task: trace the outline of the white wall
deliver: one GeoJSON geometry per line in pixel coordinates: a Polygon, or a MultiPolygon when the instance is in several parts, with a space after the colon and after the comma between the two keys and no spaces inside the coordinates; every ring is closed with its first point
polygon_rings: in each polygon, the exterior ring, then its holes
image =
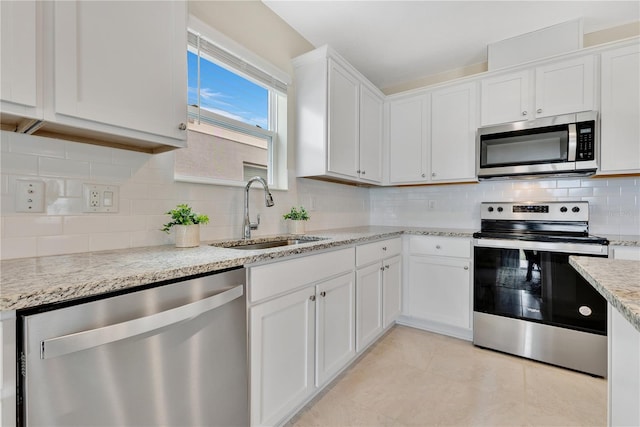
{"type": "Polygon", "coordinates": [[[442,185],[417,187],[375,188],[370,191],[371,209],[371,223],[377,225],[425,226],[432,227],[480,229],[480,201],[529,201],[581,200],[590,202],[590,232],[594,234],[619,235],[640,235],[640,177],[628,177],[626,178],[573,178],[527,181],[484,181],[478,184],[442,185]],[[434,201],[435,205],[434,209],[429,209],[429,200],[434,201]]]}
{"type": "MultiPolygon", "coordinates": [[[[183,202],[189,203],[197,212],[209,214],[211,223],[201,229],[201,239],[206,240],[240,238],[242,229],[244,189],[240,187],[229,187],[173,182],[174,152],[155,155],[6,132],[0,132],[0,142],[2,203],[0,229],[1,243],[0,258],[4,259],[62,254],[168,244],[173,243],[173,235],[168,235],[158,230],[170,218],[163,213],[183,202]],[[110,214],[83,213],[82,186],[85,183],[118,184],[120,188],[120,208],[118,213],[110,214]],[[15,184],[17,179],[38,179],[46,182],[46,213],[15,213],[15,184]]],[[[273,191],[275,206],[266,209],[261,187],[252,188],[250,206],[252,221],[261,213],[261,225],[252,235],[258,236],[287,232],[282,216],[294,205],[303,204],[308,208],[313,208],[307,230],[353,226],[367,224],[369,217],[368,189],[309,180],[289,178],[289,191],[273,191]]]]}

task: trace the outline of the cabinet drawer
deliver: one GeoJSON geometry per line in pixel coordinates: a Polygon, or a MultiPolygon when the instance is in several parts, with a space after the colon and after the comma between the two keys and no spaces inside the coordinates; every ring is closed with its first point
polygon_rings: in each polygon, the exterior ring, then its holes
{"type": "Polygon", "coordinates": [[[330,252],[259,266],[249,268],[249,278],[248,295],[250,303],[293,290],[301,286],[319,281],[354,269],[354,247],[330,252]]]}
{"type": "Polygon", "coordinates": [[[410,253],[417,255],[430,255],[456,257],[467,258],[471,258],[471,240],[467,238],[453,237],[429,236],[412,236],[410,239],[410,253]]]}
{"type": "Polygon", "coordinates": [[[401,252],[402,248],[401,238],[396,238],[360,245],[356,246],[356,266],[359,267],[379,260],[385,258],[399,254],[401,252]]]}

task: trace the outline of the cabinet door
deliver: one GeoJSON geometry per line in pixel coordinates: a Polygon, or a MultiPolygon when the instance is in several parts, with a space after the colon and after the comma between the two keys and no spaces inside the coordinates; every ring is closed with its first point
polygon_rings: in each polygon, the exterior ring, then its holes
{"type": "Polygon", "coordinates": [[[395,257],[384,260],[383,265],[385,269],[383,275],[383,295],[382,299],[383,305],[383,327],[385,328],[395,321],[401,313],[402,309],[402,297],[401,293],[402,283],[402,271],[401,256],[395,256],[395,257]]]}
{"type": "Polygon", "coordinates": [[[431,98],[432,100],[431,111],[431,181],[454,181],[475,179],[476,174],[475,169],[475,135],[477,127],[477,85],[474,81],[466,84],[450,87],[432,92],[431,98]]]}
{"type": "Polygon", "coordinates": [[[382,146],[383,124],[383,100],[376,94],[365,86],[361,84],[360,89],[360,103],[359,162],[360,178],[363,180],[378,183],[382,182],[382,146]]]}
{"type": "Polygon", "coordinates": [[[250,340],[250,376],[251,426],[270,426],[277,423],[313,392],[314,388],[315,318],[315,288],[310,287],[249,308],[250,340]]]}
{"type": "Polygon", "coordinates": [[[352,272],[325,282],[316,286],[317,316],[316,386],[322,386],[343,368],[355,355],[355,286],[354,273],[352,272]]]}
{"type": "Polygon", "coordinates": [[[635,45],[606,52],[602,54],[601,87],[601,172],[618,173],[631,173],[640,172],[640,77],[640,46],[635,45]]]}
{"type": "Polygon", "coordinates": [[[381,263],[376,263],[370,266],[357,270],[356,283],[356,348],[359,353],[372,342],[382,330],[382,267],[381,263]]]}
{"type": "Polygon", "coordinates": [[[584,57],[556,63],[535,68],[536,80],[535,95],[536,117],[545,117],[562,114],[593,110],[594,106],[594,56],[584,57]]]}
{"type": "Polygon", "coordinates": [[[415,97],[389,102],[389,151],[390,183],[424,182],[428,180],[428,165],[427,135],[426,131],[428,112],[427,99],[423,94],[415,97]]]}
{"type": "Polygon", "coordinates": [[[481,126],[527,120],[529,115],[529,71],[523,71],[519,72],[483,79],[481,83],[481,126]]]}
{"type": "Polygon", "coordinates": [[[359,84],[358,79],[329,58],[329,121],[328,126],[329,130],[328,151],[328,170],[334,173],[357,178],[358,162],[358,131],[359,109],[359,84]]]}
{"type": "Polygon", "coordinates": [[[1,33],[0,38],[2,55],[0,59],[1,69],[0,90],[1,108],[3,115],[6,113],[13,114],[23,117],[42,118],[42,109],[38,106],[37,91],[39,85],[37,81],[37,68],[38,64],[37,53],[37,10],[35,1],[2,1],[0,5],[1,33]]]}
{"type": "Polygon", "coordinates": [[[157,138],[163,137],[178,141],[186,140],[186,131],[179,128],[186,123],[186,3],[179,1],[154,2],[66,1],[53,4],[54,40],[54,104],[51,119],[63,124],[70,124],[88,129],[126,135],[133,131],[157,138]]]}
{"type": "Polygon", "coordinates": [[[409,314],[415,317],[441,323],[447,325],[466,329],[470,329],[471,307],[471,289],[469,265],[469,260],[440,257],[426,257],[412,256],[410,260],[409,273],[409,314]]]}

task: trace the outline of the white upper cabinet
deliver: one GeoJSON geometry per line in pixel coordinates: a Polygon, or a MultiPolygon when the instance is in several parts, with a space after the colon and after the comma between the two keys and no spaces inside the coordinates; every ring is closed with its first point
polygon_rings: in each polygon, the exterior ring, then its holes
{"type": "Polygon", "coordinates": [[[360,85],[360,102],[359,153],[360,157],[359,162],[359,175],[361,180],[376,183],[381,183],[383,179],[382,164],[382,148],[384,113],[384,101],[382,97],[366,85],[360,85]]]}
{"type": "Polygon", "coordinates": [[[601,173],[640,173],[640,45],[636,43],[632,45],[605,52],[601,57],[601,173]]]}
{"type": "Polygon", "coordinates": [[[187,113],[186,24],[186,3],[182,1],[149,2],[77,1],[27,2],[2,2],[2,108],[3,128],[10,129],[7,125],[15,125],[28,118],[42,121],[34,134],[153,152],[157,152],[185,146],[187,113]]]}
{"type": "Polygon", "coordinates": [[[481,82],[481,126],[493,124],[505,123],[526,120],[531,116],[529,102],[529,90],[530,70],[517,72],[483,79],[481,82]]]}
{"type": "Polygon", "coordinates": [[[154,2],[70,2],[53,3],[53,69],[54,81],[51,95],[53,102],[52,108],[45,110],[45,120],[88,130],[172,145],[182,146],[185,138],[187,90],[186,85],[186,5],[180,1],[154,2]]]}
{"type": "Polygon", "coordinates": [[[392,100],[388,103],[389,143],[389,180],[391,184],[418,182],[428,182],[429,169],[428,131],[429,99],[428,95],[420,94],[410,97],[392,100]]]}
{"type": "Polygon", "coordinates": [[[296,95],[297,177],[323,177],[345,181],[378,184],[382,179],[382,148],[384,95],[363,76],[336,53],[325,46],[294,59],[296,95]]]}
{"type": "Polygon", "coordinates": [[[447,182],[467,180],[472,180],[476,178],[475,163],[475,135],[477,127],[477,82],[472,82],[441,89],[431,92],[431,181],[436,182],[442,181],[447,182]]]}
{"type": "Polygon", "coordinates": [[[475,180],[475,134],[477,127],[477,82],[469,82],[444,87],[430,92],[416,94],[391,100],[388,104],[389,118],[389,184],[414,184],[444,182],[454,182],[475,180]]]}
{"type": "Polygon", "coordinates": [[[0,5],[1,31],[0,40],[1,44],[0,73],[0,110],[2,114],[2,125],[17,125],[19,118],[42,119],[42,109],[38,102],[37,90],[40,86],[37,79],[39,71],[38,45],[36,28],[38,11],[35,1],[2,1],[0,5]]]}
{"type": "Polygon", "coordinates": [[[535,73],[536,77],[535,84],[535,109],[536,117],[545,117],[576,112],[594,110],[594,73],[595,63],[593,55],[583,57],[554,63],[536,68],[535,73]]]}
{"type": "Polygon", "coordinates": [[[501,74],[485,78],[481,82],[481,126],[528,120],[544,117],[593,110],[595,106],[594,101],[595,84],[594,79],[595,62],[593,54],[568,60],[552,62],[532,69],[530,68],[506,74],[501,74]]]}
{"type": "Polygon", "coordinates": [[[359,115],[359,83],[356,77],[329,58],[329,105],[328,114],[329,118],[328,125],[329,132],[328,151],[329,160],[328,165],[328,171],[356,178],[358,177],[358,157],[359,135],[358,123],[359,115]]]}

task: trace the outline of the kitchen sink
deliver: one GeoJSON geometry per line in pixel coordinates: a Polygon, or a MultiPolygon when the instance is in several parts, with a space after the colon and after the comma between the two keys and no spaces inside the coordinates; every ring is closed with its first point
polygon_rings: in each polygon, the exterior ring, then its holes
{"type": "Polygon", "coordinates": [[[211,244],[211,246],[221,247],[230,249],[247,250],[252,250],[265,249],[286,246],[290,246],[319,241],[327,239],[325,238],[303,236],[299,237],[291,236],[289,237],[281,238],[270,240],[259,241],[253,240],[237,240],[211,244]]]}

